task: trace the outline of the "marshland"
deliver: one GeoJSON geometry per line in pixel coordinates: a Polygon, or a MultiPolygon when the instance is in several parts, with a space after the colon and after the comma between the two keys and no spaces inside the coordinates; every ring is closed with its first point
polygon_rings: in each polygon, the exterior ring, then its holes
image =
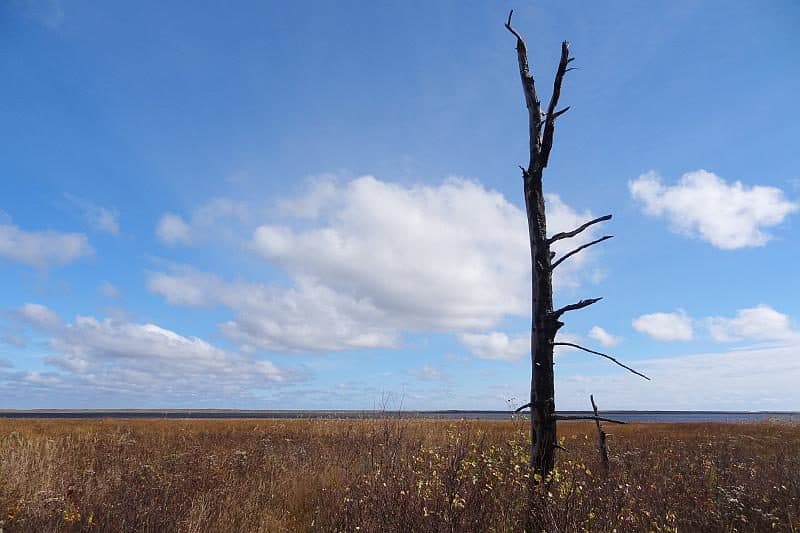
{"type": "Polygon", "coordinates": [[[611,465],[607,476],[600,467],[594,424],[580,422],[559,424],[561,450],[553,479],[539,484],[531,517],[526,516],[528,477],[528,428],[525,421],[460,421],[409,419],[345,420],[90,420],[0,419],[0,508],[3,531],[420,531],[521,531],[527,522],[541,531],[795,531],[800,523],[800,425],[789,423],[639,423],[608,427],[611,465]]]}

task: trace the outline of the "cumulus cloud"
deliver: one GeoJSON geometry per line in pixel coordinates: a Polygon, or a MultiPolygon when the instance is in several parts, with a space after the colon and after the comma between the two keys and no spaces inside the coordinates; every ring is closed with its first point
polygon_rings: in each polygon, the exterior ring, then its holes
{"type": "Polygon", "coordinates": [[[8,224],[0,224],[0,258],[21,263],[40,268],[65,265],[85,256],[90,255],[93,251],[86,236],[79,233],[65,233],[53,231],[25,231],[14,225],[8,224]]]}
{"type": "MultiPolygon", "coordinates": [[[[569,258],[556,269],[553,274],[554,290],[565,288],[577,288],[586,278],[592,283],[598,283],[606,274],[600,269],[595,268],[588,272],[597,249],[587,249],[569,258]]],[[[547,224],[550,235],[572,230],[597,217],[590,211],[578,212],[564,202],[557,194],[545,194],[547,214],[547,224]]],[[[556,254],[555,260],[574,249],[595,239],[600,226],[596,225],[589,228],[574,238],[559,240],[552,244],[551,250],[556,254]]]]}
{"type": "Polygon", "coordinates": [[[796,410],[800,403],[800,344],[793,343],[786,346],[740,350],[728,352],[695,354],[656,359],[631,361],[630,364],[650,377],[653,381],[646,381],[628,373],[611,370],[602,375],[556,376],[557,402],[561,410],[585,409],[588,395],[593,393],[602,409],[668,410],[796,410]]]}
{"type": "Polygon", "coordinates": [[[413,369],[409,371],[409,374],[421,380],[428,381],[442,381],[445,377],[442,371],[434,366],[426,365],[421,368],[417,369],[413,369]]]}
{"type": "Polygon", "coordinates": [[[17,317],[24,322],[43,329],[53,329],[61,326],[61,321],[57,314],[45,306],[34,303],[27,303],[17,310],[17,317]]]}
{"type": "MultiPolygon", "coordinates": [[[[0,342],[18,348],[24,348],[27,344],[26,338],[20,335],[10,334],[0,336],[0,342]]],[[[2,361],[0,361],[0,366],[2,366],[2,361]]]]}
{"type": "Polygon", "coordinates": [[[303,194],[295,198],[286,198],[282,199],[278,202],[278,206],[282,213],[298,218],[314,219],[320,216],[324,210],[330,210],[331,206],[337,205],[338,191],[338,187],[335,177],[331,175],[323,175],[313,179],[311,187],[303,194]]]}
{"type": "MultiPolygon", "coordinates": [[[[331,179],[317,180],[301,198],[279,201],[279,210],[301,220],[295,225],[259,225],[253,232],[249,247],[272,264],[284,268],[293,283],[288,287],[267,286],[239,281],[224,281],[214,275],[185,269],[151,274],[148,287],[175,305],[194,306],[223,305],[237,312],[233,320],[220,325],[225,335],[249,347],[273,350],[324,350],[396,346],[405,331],[471,332],[489,329],[507,316],[527,314],[530,308],[530,261],[525,213],[498,193],[466,179],[450,179],[439,185],[401,186],[366,176],[340,184],[331,179]]],[[[570,230],[593,217],[591,212],[576,212],[555,195],[548,195],[551,232],[570,230]]],[[[563,264],[557,271],[556,287],[579,284],[592,258],[591,250],[563,264]]],[[[588,231],[577,242],[560,244],[568,248],[594,237],[588,231]]]]}
{"type": "Polygon", "coordinates": [[[622,340],[620,337],[613,335],[602,328],[598,326],[593,326],[588,334],[589,337],[595,340],[605,347],[612,347],[618,345],[622,340]]]}
{"type": "Polygon", "coordinates": [[[101,294],[107,298],[115,299],[120,297],[120,292],[117,287],[108,281],[102,281],[99,285],[99,290],[101,294]]]}
{"type": "Polygon", "coordinates": [[[191,230],[188,224],[180,216],[173,213],[165,213],[160,219],[157,225],[156,234],[159,240],[163,243],[168,245],[183,244],[187,244],[191,242],[191,230]]]}
{"type": "Polygon", "coordinates": [[[706,324],[713,339],[722,342],[728,342],[744,340],[781,340],[800,339],[800,333],[792,329],[789,317],[764,304],[754,307],[739,310],[733,318],[717,317],[710,317],[706,320],[706,324]]]}
{"type": "Polygon", "coordinates": [[[225,220],[235,220],[241,222],[247,219],[249,215],[249,210],[245,203],[226,198],[220,197],[211,200],[193,210],[188,220],[180,215],[169,212],[161,216],[156,228],[156,235],[161,242],[167,245],[186,245],[195,244],[204,240],[207,236],[220,233],[224,234],[228,233],[226,227],[219,223],[225,220]]]}
{"type": "Polygon", "coordinates": [[[304,373],[293,369],[280,367],[271,362],[224,350],[196,337],[187,337],[151,323],[142,324],[80,315],[69,323],[63,323],[54,312],[39,304],[27,304],[17,311],[19,315],[28,318],[29,323],[50,336],[49,346],[52,353],[45,362],[58,371],[47,374],[31,374],[27,379],[42,384],[72,384],[81,388],[139,394],[162,394],[168,398],[208,394],[248,395],[248,391],[268,388],[276,384],[290,383],[303,378],[304,373]]]}
{"type": "Polygon", "coordinates": [[[183,269],[170,274],[154,273],[147,279],[150,290],[163,296],[172,304],[193,307],[223,305],[237,312],[236,318],[220,324],[223,333],[249,350],[254,349],[289,351],[328,351],[361,348],[395,347],[399,342],[397,329],[386,316],[369,301],[338,292],[305,278],[298,279],[296,287],[287,290],[266,285],[239,281],[226,283],[216,275],[183,269]]]}
{"type": "Polygon", "coordinates": [[[277,351],[329,351],[349,349],[397,347],[399,343],[399,331],[388,324],[383,313],[367,300],[340,293],[312,281],[300,279],[296,288],[283,291],[262,287],[235,286],[232,293],[225,294],[232,298],[231,303],[241,309],[236,318],[220,325],[224,334],[245,346],[277,351]],[[262,294],[265,298],[263,305],[249,299],[262,294]],[[257,289],[246,296],[239,291],[257,289]],[[255,312],[247,313],[248,308],[255,312]]]}
{"type": "Polygon", "coordinates": [[[306,276],[317,280],[334,290],[367,298],[378,308],[428,329],[445,329],[489,326],[506,314],[520,314],[527,308],[525,287],[529,281],[529,259],[524,214],[500,195],[470,181],[451,180],[437,187],[419,186],[408,188],[363,176],[339,188],[336,209],[317,221],[316,227],[300,231],[284,226],[262,225],[254,233],[252,244],[254,250],[271,262],[278,263],[295,276],[306,276]]]}
{"type": "Polygon", "coordinates": [[[37,385],[50,386],[60,384],[62,381],[57,374],[50,372],[29,371],[22,373],[21,380],[37,385]]]}
{"type": "Polygon", "coordinates": [[[117,211],[115,210],[98,206],[86,200],[65,192],[64,196],[67,200],[81,211],[84,218],[93,229],[100,232],[108,233],[115,236],[119,235],[120,230],[117,211]]]}
{"type": "Polygon", "coordinates": [[[781,189],[765,186],[746,186],[738,181],[729,183],[712,173],[702,169],[684,174],[676,184],[671,186],[662,184],[660,176],[653,172],[644,174],[628,183],[632,197],[642,203],[645,214],[667,218],[676,232],[702,238],[716,247],[724,249],[733,249],[765,245],[772,237],[765,229],[778,225],[789,215],[800,209],[800,204],[787,200],[781,189]]]}
{"type": "Polygon", "coordinates": [[[463,334],[459,336],[460,341],[478,358],[490,360],[518,361],[524,356],[530,354],[531,347],[530,340],[530,336],[524,335],[510,337],[506,334],[501,332],[491,332],[489,333],[471,333],[463,334]]]}
{"type": "MultiPolygon", "coordinates": [[[[502,360],[516,362],[523,358],[529,358],[531,353],[531,338],[529,333],[511,336],[505,333],[496,331],[485,333],[467,333],[459,335],[459,340],[476,357],[489,360],[502,360]]],[[[578,344],[582,341],[579,336],[569,333],[559,332],[556,341],[578,344]]],[[[568,346],[555,346],[554,351],[554,356],[559,356],[567,352],[575,351],[578,349],[568,346]]]]}
{"type": "Polygon", "coordinates": [[[662,312],[642,315],[632,321],[632,325],[636,330],[649,336],[655,340],[664,342],[675,341],[687,341],[693,339],[693,327],[691,318],[681,309],[674,312],[668,313],[662,312]]]}

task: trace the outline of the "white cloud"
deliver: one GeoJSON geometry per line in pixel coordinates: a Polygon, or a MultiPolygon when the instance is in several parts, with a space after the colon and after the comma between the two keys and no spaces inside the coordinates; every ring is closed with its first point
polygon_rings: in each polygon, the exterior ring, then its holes
{"type": "Polygon", "coordinates": [[[120,229],[118,219],[118,213],[114,210],[98,206],[86,200],[65,192],[64,196],[68,201],[81,210],[83,216],[89,225],[95,230],[101,232],[108,233],[115,236],[119,235],[120,229]]]}
{"type": "Polygon", "coordinates": [[[245,221],[249,215],[249,210],[245,203],[222,197],[218,197],[211,200],[193,210],[188,221],[183,217],[177,214],[169,212],[161,216],[156,229],[156,235],[162,243],[169,245],[183,244],[181,245],[197,244],[212,235],[221,233],[225,236],[227,229],[221,222],[225,220],[245,221]]]}
{"type": "Polygon", "coordinates": [[[556,377],[557,407],[567,410],[587,408],[589,393],[593,394],[601,409],[670,410],[798,410],[800,402],[800,343],[785,346],[740,350],[730,352],[698,354],[656,359],[628,361],[631,366],[651,377],[651,382],[617,369],[609,370],[607,375],[556,377]]]}
{"type": "Polygon", "coordinates": [[[687,341],[693,339],[693,327],[691,318],[682,310],[677,310],[676,312],[668,313],[655,313],[642,315],[632,321],[633,328],[638,331],[645,334],[658,341],[668,342],[669,341],[687,341]]]}
{"type": "MultiPolygon", "coordinates": [[[[594,284],[602,280],[605,275],[602,269],[594,268],[588,271],[597,248],[584,250],[568,259],[554,270],[553,281],[555,290],[568,287],[577,288],[585,278],[594,284]]],[[[572,230],[597,217],[589,211],[578,212],[563,202],[559,196],[554,194],[545,194],[547,217],[547,226],[551,235],[572,230]]],[[[600,226],[596,225],[589,228],[574,238],[556,241],[550,249],[557,254],[555,260],[572,250],[595,239],[600,226]]]]}
{"type": "Polygon", "coordinates": [[[215,275],[185,270],[174,274],[154,273],[148,280],[148,289],[164,296],[172,304],[194,307],[223,305],[237,312],[236,317],[219,325],[223,332],[230,338],[240,343],[247,349],[299,351],[327,351],[360,348],[395,347],[398,343],[398,330],[387,323],[388,319],[368,301],[337,292],[306,278],[297,280],[297,287],[287,290],[253,283],[241,282],[226,283],[215,275]]]}
{"type": "MultiPolygon", "coordinates": [[[[530,358],[531,352],[531,338],[530,333],[510,336],[501,332],[490,332],[488,333],[467,333],[459,335],[460,342],[469,349],[472,354],[481,359],[494,360],[517,361],[530,358]]],[[[582,341],[579,336],[565,332],[559,332],[555,342],[566,342],[578,344],[582,341]]],[[[572,346],[555,346],[553,351],[556,358],[566,353],[578,350],[572,346]]]]}
{"type": "Polygon", "coordinates": [[[172,275],[161,273],[155,273],[150,275],[147,282],[148,289],[153,292],[162,295],[170,304],[191,307],[201,307],[210,305],[212,298],[217,294],[217,299],[221,299],[222,283],[216,276],[186,270],[180,274],[172,275]]]}
{"type": "Polygon", "coordinates": [[[602,328],[598,326],[593,326],[588,334],[589,337],[599,342],[602,346],[607,347],[613,347],[617,345],[621,342],[621,338],[617,336],[613,335],[602,328]]]}
{"type": "Polygon", "coordinates": [[[43,385],[50,386],[60,384],[61,380],[56,374],[49,372],[27,371],[22,376],[22,380],[38,385],[43,385]]]}
{"type": "Polygon", "coordinates": [[[710,317],[705,321],[712,337],[716,340],[722,342],[745,340],[787,340],[800,338],[800,332],[794,331],[791,327],[789,317],[764,304],[752,308],[740,309],[733,318],[717,317],[710,317]]]}
{"type": "Polygon", "coordinates": [[[171,213],[166,213],[159,220],[156,230],[156,234],[161,242],[168,245],[183,244],[187,244],[191,242],[191,230],[188,224],[178,215],[171,213]]]}
{"type": "Polygon", "coordinates": [[[249,214],[249,209],[244,203],[228,198],[222,197],[218,197],[210,200],[193,211],[192,216],[192,225],[196,227],[209,227],[224,219],[245,220],[249,214]]]}
{"type": "Polygon", "coordinates": [[[275,384],[290,383],[304,377],[302,372],[277,366],[272,362],[253,358],[224,350],[196,337],[186,337],[151,323],[142,324],[83,316],[76,317],[73,322],[65,324],[50,310],[38,304],[26,304],[18,313],[29,318],[31,323],[50,335],[51,354],[45,361],[60,372],[47,374],[29,373],[28,380],[41,384],[70,383],[82,390],[102,390],[136,394],[159,394],[169,398],[207,394],[247,395],[251,392],[265,389],[275,384]]]}
{"type": "MultiPolygon", "coordinates": [[[[564,342],[582,345],[584,340],[578,335],[563,331],[559,331],[554,342],[564,342]]],[[[569,346],[555,346],[553,355],[557,357],[569,352],[577,352],[579,349],[569,346]]]]}
{"type": "Polygon", "coordinates": [[[339,206],[311,229],[299,231],[283,226],[261,226],[254,231],[253,248],[269,261],[279,263],[293,275],[313,278],[336,291],[367,299],[388,314],[426,329],[478,328],[490,326],[506,314],[522,314],[528,306],[529,258],[524,214],[500,195],[470,181],[450,180],[438,187],[420,186],[408,188],[364,177],[352,181],[339,189],[336,196],[339,206]]]}
{"type": "Polygon", "coordinates": [[[108,281],[102,281],[99,286],[99,290],[102,295],[108,298],[114,299],[120,297],[120,292],[117,287],[108,281]]]}
{"type": "Polygon", "coordinates": [[[34,303],[27,303],[17,310],[17,316],[25,322],[42,329],[53,329],[61,326],[61,321],[57,314],[45,306],[34,303]]]}
{"type": "Polygon", "coordinates": [[[397,330],[384,324],[382,312],[369,301],[342,294],[308,280],[298,280],[298,288],[282,291],[263,287],[243,285],[228,287],[225,293],[231,305],[240,311],[236,318],[222,324],[221,329],[230,338],[250,347],[281,351],[328,351],[348,349],[396,347],[399,343],[397,330]],[[264,296],[264,303],[251,301],[259,295],[264,296]],[[247,309],[254,311],[248,314],[247,309]]]}
{"type": "Polygon", "coordinates": [[[421,380],[428,381],[442,381],[445,377],[442,371],[434,366],[426,365],[421,368],[408,371],[411,375],[421,380]]]}
{"type": "Polygon", "coordinates": [[[491,332],[483,334],[471,333],[463,334],[459,336],[460,341],[478,358],[490,360],[519,361],[522,357],[530,354],[531,346],[531,340],[529,335],[525,335],[510,337],[506,334],[501,332],[491,332]]]}
{"type": "MultiPolygon", "coordinates": [[[[268,261],[284,268],[292,281],[290,288],[220,280],[215,275],[185,269],[151,275],[148,286],[174,304],[190,306],[223,305],[237,312],[234,319],[221,325],[224,334],[248,347],[275,350],[329,350],[396,346],[405,331],[469,332],[491,328],[507,316],[526,316],[530,308],[530,260],[525,213],[498,193],[466,179],[450,179],[439,185],[405,186],[383,182],[367,175],[339,185],[333,179],[319,179],[301,198],[279,202],[281,212],[302,219],[286,225],[261,225],[254,229],[249,247],[268,261]]],[[[547,195],[550,232],[570,230],[593,217],[592,212],[577,213],[555,195],[547,195]]],[[[593,253],[589,250],[558,267],[555,280],[556,287],[575,286],[587,277],[593,253]]],[[[573,243],[558,243],[562,251],[594,237],[589,230],[573,243]]],[[[225,210],[238,213],[235,218],[253,210],[225,210]]]]}
{"type": "Polygon", "coordinates": [[[668,219],[676,231],[701,238],[722,249],[732,249],[764,245],[772,236],[764,230],[779,224],[789,215],[800,209],[800,204],[787,200],[781,190],[775,187],[759,186],[748,187],[737,181],[730,184],[715,174],[701,169],[683,175],[675,186],[666,186],[661,183],[661,178],[653,172],[642,175],[628,183],[632,197],[643,204],[644,212],[653,216],[662,216],[668,219]]]}
{"type": "Polygon", "coordinates": [[[324,210],[328,210],[337,203],[338,189],[336,182],[335,177],[331,175],[324,175],[312,179],[311,187],[303,194],[296,198],[289,198],[283,199],[278,202],[279,209],[284,213],[297,218],[303,218],[314,219],[320,216],[324,210]]]}
{"type": "Polygon", "coordinates": [[[74,261],[81,257],[91,255],[93,251],[85,235],[77,233],[64,233],[52,231],[34,232],[25,231],[12,224],[0,224],[0,258],[18,262],[39,268],[64,265],[74,261]]]}
{"type": "MultiPolygon", "coordinates": [[[[25,337],[21,335],[10,334],[6,335],[0,336],[0,342],[4,343],[10,346],[18,348],[23,348],[27,345],[27,341],[25,337]]],[[[4,366],[3,365],[2,360],[0,360],[0,367],[4,366]]]]}

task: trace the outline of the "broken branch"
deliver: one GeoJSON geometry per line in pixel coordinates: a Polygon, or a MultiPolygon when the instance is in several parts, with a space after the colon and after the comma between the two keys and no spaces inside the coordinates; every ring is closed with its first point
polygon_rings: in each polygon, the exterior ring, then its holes
{"type": "MultiPolygon", "coordinates": [[[[555,124],[555,118],[558,116],[555,111],[559,100],[563,80],[568,65],[572,60],[569,56],[569,44],[567,40],[562,42],[561,56],[554,81],[553,90],[551,98],[548,107],[541,146],[541,168],[545,168],[548,163],[550,152],[552,147],[555,124]]],[[[561,114],[567,109],[558,112],[561,114]]]]}
{"type": "Polygon", "coordinates": [[[527,408],[531,407],[532,404],[530,402],[528,403],[523,405],[517,408],[517,409],[513,412],[518,413],[527,408]]]}
{"type": "Polygon", "coordinates": [[[522,37],[511,25],[513,10],[510,10],[505,28],[517,38],[517,51],[519,71],[529,117],[529,150],[530,154],[528,172],[523,174],[527,179],[530,174],[545,167],[539,161],[542,150],[541,129],[542,125],[541,110],[541,105],[536,92],[534,79],[529,67],[527,55],[527,47],[522,37]]]}
{"type": "Polygon", "coordinates": [[[574,230],[568,232],[564,232],[558,233],[554,235],[548,239],[548,244],[551,244],[556,241],[559,240],[573,237],[580,233],[590,226],[597,223],[604,221],[610,220],[613,216],[610,214],[592,220],[584,224],[578,228],[574,230]]]}
{"type": "Polygon", "coordinates": [[[595,416],[571,415],[560,415],[556,414],[554,416],[556,420],[591,420],[607,422],[611,423],[624,425],[627,422],[595,416]]]}
{"type": "Polygon", "coordinates": [[[554,269],[565,260],[571,256],[576,254],[584,249],[614,237],[611,235],[607,235],[595,240],[585,244],[571,251],[552,264],[550,268],[552,270],[554,269]]]}
{"type": "Polygon", "coordinates": [[[651,380],[649,377],[633,369],[622,363],[613,357],[603,353],[589,349],[574,343],[566,342],[554,342],[552,346],[567,346],[579,349],[605,358],[613,362],[623,368],[647,380],[651,380]]]}
{"type": "Polygon", "coordinates": [[[549,316],[554,319],[558,319],[562,314],[569,311],[581,309],[589,306],[603,299],[601,297],[595,298],[585,299],[573,304],[569,304],[554,311],[549,316]]]}
{"type": "Polygon", "coordinates": [[[524,42],[522,38],[518,32],[511,26],[511,22],[513,14],[513,8],[509,13],[505,27],[516,37],[518,41],[522,41],[524,42]]]}

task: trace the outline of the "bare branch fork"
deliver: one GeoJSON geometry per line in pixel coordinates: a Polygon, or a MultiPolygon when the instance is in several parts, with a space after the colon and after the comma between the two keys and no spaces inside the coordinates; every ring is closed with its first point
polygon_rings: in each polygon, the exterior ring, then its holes
{"type": "Polygon", "coordinates": [[[552,346],[566,346],[571,347],[606,358],[621,367],[649,381],[650,379],[649,377],[622,363],[613,357],[609,355],[596,351],[589,349],[574,343],[566,342],[554,342],[552,346]]]}

